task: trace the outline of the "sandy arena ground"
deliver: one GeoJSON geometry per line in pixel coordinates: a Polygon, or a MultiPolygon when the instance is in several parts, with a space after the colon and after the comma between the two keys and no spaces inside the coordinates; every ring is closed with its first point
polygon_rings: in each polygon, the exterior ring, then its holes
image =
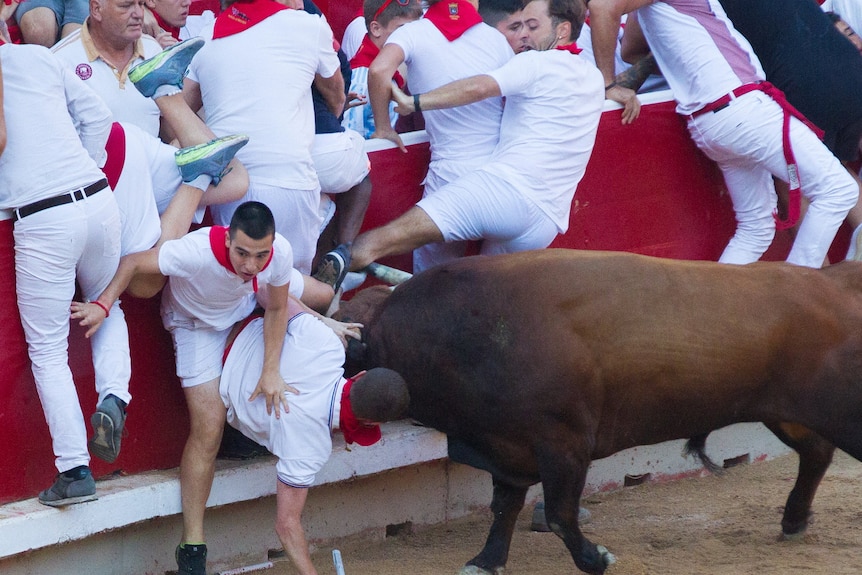
{"type": "MultiPolygon", "coordinates": [[[[781,511],[796,476],[796,455],[788,455],[766,463],[737,466],[720,477],[710,476],[661,484],[648,484],[586,498],[585,505],[593,515],[583,532],[594,542],[605,545],[618,559],[607,571],[607,575],[776,575],[801,574],[858,575],[862,570],[862,464],[839,452],[815,498],[813,520],[805,537],[799,541],[779,541],[781,511]]],[[[350,541],[339,544],[347,575],[452,575],[481,549],[490,523],[490,514],[485,512],[437,526],[387,538],[383,542],[350,541]]],[[[552,575],[579,573],[560,539],[550,533],[529,532],[532,507],[523,511],[514,537],[506,575],[552,575]]],[[[329,547],[318,550],[313,557],[320,575],[335,575],[329,547]]],[[[262,575],[291,575],[296,573],[287,563],[278,562],[274,568],[258,572],[262,575]]]]}

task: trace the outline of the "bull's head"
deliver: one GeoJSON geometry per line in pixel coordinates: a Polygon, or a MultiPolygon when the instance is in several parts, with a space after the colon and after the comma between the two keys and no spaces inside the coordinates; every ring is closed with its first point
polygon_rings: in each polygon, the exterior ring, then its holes
{"type": "Polygon", "coordinates": [[[368,367],[368,351],[366,334],[378,311],[391,293],[391,288],[384,286],[378,285],[361,290],[348,301],[342,301],[332,317],[338,321],[360,323],[364,325],[361,342],[354,339],[349,339],[348,343],[345,372],[351,375],[368,367]]]}

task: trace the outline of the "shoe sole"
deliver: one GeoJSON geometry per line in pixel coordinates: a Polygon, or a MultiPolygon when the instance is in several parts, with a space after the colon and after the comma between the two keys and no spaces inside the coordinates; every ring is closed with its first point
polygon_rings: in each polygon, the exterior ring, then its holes
{"type": "Polygon", "coordinates": [[[179,54],[187,50],[193,49],[196,53],[203,47],[203,43],[187,42],[182,47],[175,51],[168,53],[168,50],[164,50],[156,56],[147,60],[132,68],[129,72],[129,78],[133,83],[137,83],[143,78],[161,67],[172,58],[175,54],[179,54]]]}
{"type": "Polygon", "coordinates": [[[206,143],[181,149],[175,152],[175,161],[178,166],[182,167],[195,162],[199,161],[217,153],[221,153],[235,146],[234,155],[244,146],[248,143],[248,136],[234,135],[232,136],[227,136],[217,139],[221,145],[198,155],[197,153],[211,145],[212,141],[206,143]]]}
{"type": "Polygon", "coordinates": [[[108,463],[113,463],[117,458],[119,454],[119,447],[114,444],[114,422],[107,414],[96,411],[91,418],[91,422],[94,432],[94,437],[87,443],[93,455],[108,463]]]}
{"type": "Polygon", "coordinates": [[[77,496],[54,501],[46,501],[39,499],[39,503],[53,507],[63,507],[69,505],[87,502],[97,500],[98,498],[96,494],[77,496]]]}

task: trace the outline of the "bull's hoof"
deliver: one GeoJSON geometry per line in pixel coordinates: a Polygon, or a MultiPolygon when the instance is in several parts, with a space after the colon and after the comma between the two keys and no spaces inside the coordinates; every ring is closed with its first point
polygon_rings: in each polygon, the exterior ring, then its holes
{"type": "Polygon", "coordinates": [[[795,542],[804,540],[806,530],[804,529],[794,533],[782,533],[779,540],[784,541],[795,542]]]}
{"type": "Polygon", "coordinates": [[[605,567],[609,566],[617,561],[615,557],[606,547],[601,545],[597,545],[597,551],[605,567]]]}
{"type": "Polygon", "coordinates": [[[504,567],[498,567],[492,571],[479,567],[475,565],[465,565],[458,573],[458,575],[503,575],[504,571],[504,567]]]}

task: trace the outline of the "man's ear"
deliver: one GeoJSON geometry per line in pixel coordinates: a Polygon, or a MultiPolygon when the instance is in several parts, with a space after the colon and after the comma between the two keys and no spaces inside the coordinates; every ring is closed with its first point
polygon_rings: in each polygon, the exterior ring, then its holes
{"type": "Polygon", "coordinates": [[[556,28],[556,36],[561,40],[557,43],[561,45],[565,45],[575,40],[571,38],[572,29],[571,22],[565,21],[558,24],[556,28]]]}
{"type": "Polygon", "coordinates": [[[374,20],[368,25],[368,32],[370,36],[376,38],[380,38],[383,32],[383,27],[378,21],[374,20]]]}
{"type": "Polygon", "coordinates": [[[231,244],[230,233],[226,228],[225,233],[225,245],[226,249],[230,250],[230,242],[231,244]]]}

